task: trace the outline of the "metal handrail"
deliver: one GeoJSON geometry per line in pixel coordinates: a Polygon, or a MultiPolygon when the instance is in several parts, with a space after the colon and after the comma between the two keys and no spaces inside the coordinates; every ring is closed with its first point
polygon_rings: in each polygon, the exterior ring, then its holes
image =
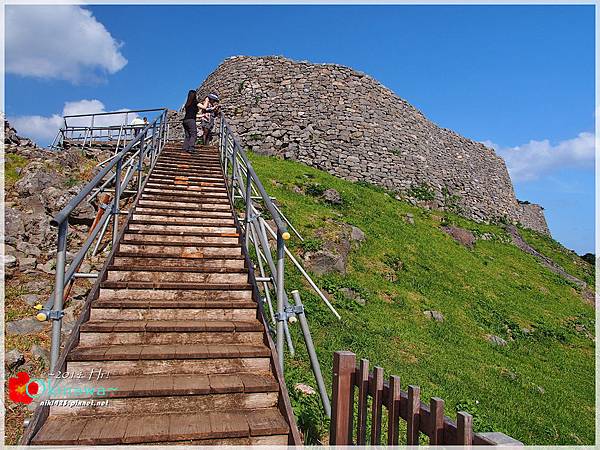
{"type": "Polygon", "coordinates": [[[76,117],[86,117],[110,115],[128,114],[132,113],[151,112],[165,111],[168,109],[164,107],[162,108],[147,109],[129,110],[104,112],[102,112],[83,114],[69,115],[63,116],[64,119],[76,117]]]}
{"type": "Polygon", "coordinates": [[[284,344],[286,343],[292,357],[295,352],[288,324],[293,324],[299,320],[313,371],[325,412],[329,417],[331,409],[324,382],[300,298],[297,291],[292,292],[295,304],[291,304],[285,290],[285,259],[286,255],[338,319],[340,315],[286,246],[285,242],[291,237],[287,230],[288,225],[301,240],[300,235],[266,191],[247,156],[222,113],[220,119],[219,147],[221,163],[226,180],[227,189],[234,211],[239,197],[243,202],[244,220],[236,219],[243,231],[243,237],[246,253],[252,248],[257,265],[257,276],[254,281],[261,286],[264,295],[263,302],[267,304],[269,317],[266,317],[266,309],[262,309],[266,322],[275,324],[276,346],[279,364],[283,373],[284,363],[284,344]],[[261,202],[274,220],[276,230],[271,229],[255,202],[261,202]],[[273,308],[270,287],[274,288],[277,305],[273,308]],[[269,242],[269,236],[276,241],[275,257],[269,242]]]}
{"type": "MultiPolygon", "coordinates": [[[[52,337],[50,357],[50,370],[55,371],[59,355],[62,319],[63,315],[64,289],[74,278],[98,276],[97,275],[79,273],[78,270],[92,245],[97,240],[94,250],[94,255],[105,233],[112,218],[112,247],[116,246],[119,233],[119,221],[121,196],[137,172],[136,195],[140,195],[144,174],[143,170],[147,159],[151,169],[153,167],[168,138],[167,133],[167,109],[163,109],[161,114],[145,127],[95,175],[69,203],[49,221],[51,225],[58,228],[55,285],[54,290],[45,303],[36,307],[39,311],[36,317],[39,321],[52,320],[52,337]],[[102,218],[95,223],[88,237],[67,268],[66,261],[68,226],[68,219],[75,209],[86,200],[90,201],[100,193],[114,189],[113,200],[106,206],[102,218]],[[108,180],[103,180],[109,175],[108,180]]],[[[93,133],[93,127],[88,129],[93,133]]]]}

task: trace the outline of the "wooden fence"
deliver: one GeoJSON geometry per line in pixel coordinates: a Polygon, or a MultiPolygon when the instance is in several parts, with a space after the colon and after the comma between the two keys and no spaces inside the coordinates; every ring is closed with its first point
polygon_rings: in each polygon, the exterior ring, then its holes
{"type": "Polygon", "coordinates": [[[407,392],[401,390],[399,377],[391,376],[388,383],[384,379],[382,367],[376,367],[369,373],[369,361],[362,359],[357,367],[355,353],[341,351],[334,354],[330,445],[381,445],[382,429],[382,406],[387,407],[387,445],[399,445],[399,422],[402,418],[406,423],[406,445],[419,445],[420,432],[429,437],[429,445],[524,445],[520,442],[500,432],[482,433],[472,433],[472,415],[458,411],[456,423],[444,414],[444,400],[435,397],[431,398],[429,405],[421,402],[419,386],[408,386],[407,392]],[[356,423],[356,442],[354,442],[354,408],[355,388],[358,388],[358,403],[356,423]],[[367,441],[368,396],[372,398],[370,415],[371,419],[371,433],[367,441]]]}

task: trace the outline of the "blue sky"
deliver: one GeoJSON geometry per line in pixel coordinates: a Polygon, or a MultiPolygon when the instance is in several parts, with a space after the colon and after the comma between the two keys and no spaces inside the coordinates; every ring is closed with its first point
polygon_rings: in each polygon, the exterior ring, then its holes
{"type": "Polygon", "coordinates": [[[282,55],[295,59],[343,64],[368,73],[421,110],[432,121],[472,139],[489,143],[507,160],[518,198],[542,204],[554,237],[580,253],[594,250],[594,201],[593,136],[595,119],[594,78],[594,6],[221,6],[114,6],[86,6],[87,14],[75,5],[67,14],[55,6],[35,10],[17,6],[7,6],[6,115],[43,142],[65,110],[80,111],[82,100],[96,100],[97,107],[107,110],[166,106],[178,109],[188,89],[197,87],[224,58],[234,55],[282,55]],[[41,69],[22,55],[31,53],[48,60],[41,69]],[[79,22],[89,32],[72,35],[67,29],[79,22]],[[23,27],[38,30],[31,38],[16,31],[23,27]]]}

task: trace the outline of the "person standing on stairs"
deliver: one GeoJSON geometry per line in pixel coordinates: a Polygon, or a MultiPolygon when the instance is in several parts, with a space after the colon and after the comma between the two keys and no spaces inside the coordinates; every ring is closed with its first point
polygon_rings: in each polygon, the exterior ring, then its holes
{"type": "Polygon", "coordinates": [[[183,126],[185,134],[185,138],[183,144],[183,150],[189,153],[192,153],[195,147],[197,137],[196,116],[198,113],[200,105],[197,101],[196,92],[195,90],[189,90],[186,102],[184,106],[185,110],[185,114],[183,120],[183,126]]]}
{"type": "Polygon", "coordinates": [[[200,107],[201,114],[200,115],[201,126],[203,134],[203,145],[208,145],[211,138],[211,131],[214,125],[215,118],[219,111],[219,99],[218,95],[214,93],[210,93],[204,100],[200,107]]]}

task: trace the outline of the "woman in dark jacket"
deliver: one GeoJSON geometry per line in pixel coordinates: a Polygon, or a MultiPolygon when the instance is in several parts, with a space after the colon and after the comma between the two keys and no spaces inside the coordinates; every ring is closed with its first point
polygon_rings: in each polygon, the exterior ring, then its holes
{"type": "Polygon", "coordinates": [[[192,153],[194,149],[197,138],[196,116],[199,110],[199,103],[198,103],[195,90],[189,90],[187,98],[184,108],[185,108],[185,113],[183,121],[183,126],[185,134],[185,138],[183,144],[183,150],[187,152],[192,153]]]}

